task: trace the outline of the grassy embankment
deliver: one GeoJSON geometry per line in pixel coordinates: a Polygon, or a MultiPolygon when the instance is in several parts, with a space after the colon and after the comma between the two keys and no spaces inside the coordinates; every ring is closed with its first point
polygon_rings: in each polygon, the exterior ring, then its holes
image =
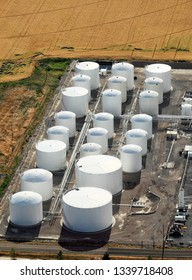
{"type": "MultiPolygon", "coordinates": [[[[34,69],[30,77],[16,81],[0,83],[0,98],[2,106],[7,106],[7,110],[5,115],[1,117],[0,162],[0,197],[2,196],[9,183],[20,160],[22,149],[32,134],[35,128],[41,119],[47,104],[51,101],[60,79],[61,78],[70,62],[70,60],[61,58],[47,58],[36,62],[34,69]],[[3,146],[5,141],[10,142],[9,146],[3,146]],[[7,135],[12,129],[11,136],[7,135]],[[10,97],[10,92],[15,96],[10,97]],[[5,128],[8,127],[7,134],[5,128]],[[11,107],[12,111],[8,112],[11,107]],[[28,93],[23,95],[23,92],[28,93]]],[[[2,62],[0,70],[0,76],[13,75],[14,68],[14,61],[8,61],[2,62]]]]}

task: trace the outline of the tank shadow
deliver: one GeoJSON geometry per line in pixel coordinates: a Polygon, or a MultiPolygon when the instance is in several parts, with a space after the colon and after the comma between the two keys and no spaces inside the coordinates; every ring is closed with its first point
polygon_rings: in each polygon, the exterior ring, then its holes
{"type": "Polygon", "coordinates": [[[33,240],[38,237],[40,231],[41,225],[41,224],[36,225],[31,227],[21,227],[14,225],[10,223],[9,222],[5,235],[5,239],[9,241],[22,242],[30,241],[33,240]]]}
{"type": "Polygon", "coordinates": [[[141,171],[138,172],[130,173],[123,172],[123,176],[124,190],[131,190],[135,188],[140,182],[141,176],[141,171]]]}
{"type": "Polygon", "coordinates": [[[167,91],[169,92],[163,93],[163,101],[159,106],[159,114],[162,114],[162,109],[165,107],[169,106],[170,102],[170,99],[171,91],[167,91]]]}
{"type": "Polygon", "coordinates": [[[58,244],[63,248],[73,251],[87,251],[94,250],[100,248],[104,246],[108,243],[110,237],[111,231],[111,227],[105,230],[99,232],[91,233],[82,233],[70,231],[70,230],[63,226],[61,230],[59,239],[58,240],[58,244]]]}
{"type": "Polygon", "coordinates": [[[119,194],[114,195],[112,200],[113,206],[113,215],[114,215],[119,212],[121,199],[122,193],[122,192],[117,193],[119,194]]]}

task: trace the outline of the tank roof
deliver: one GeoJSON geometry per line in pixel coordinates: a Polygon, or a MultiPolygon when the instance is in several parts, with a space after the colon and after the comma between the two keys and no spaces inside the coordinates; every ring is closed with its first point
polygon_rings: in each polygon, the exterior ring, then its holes
{"type": "Polygon", "coordinates": [[[132,120],[140,122],[152,121],[152,116],[151,116],[147,114],[137,114],[131,117],[131,122],[132,120]]]}
{"type": "Polygon", "coordinates": [[[171,70],[171,66],[167,65],[168,64],[158,63],[154,63],[156,64],[151,64],[146,66],[146,70],[154,73],[163,73],[167,72],[171,70]]]}
{"type": "Polygon", "coordinates": [[[98,120],[105,121],[105,120],[114,119],[114,118],[113,114],[106,112],[100,112],[102,113],[98,113],[94,115],[94,118],[98,120]]]}
{"type": "Polygon", "coordinates": [[[122,71],[129,69],[134,69],[134,67],[131,63],[125,62],[119,62],[112,65],[113,70],[114,69],[121,70],[119,71],[123,70],[122,71]]]}
{"type": "Polygon", "coordinates": [[[107,129],[100,127],[92,127],[94,128],[90,128],[88,132],[90,135],[95,136],[101,136],[107,134],[108,134],[108,133],[107,129]]]}
{"type": "Polygon", "coordinates": [[[36,204],[42,202],[42,196],[39,194],[35,192],[27,191],[19,191],[11,196],[10,202],[13,204],[18,204],[23,206],[36,204]]]}
{"type": "Polygon", "coordinates": [[[54,126],[47,129],[47,133],[56,134],[58,134],[69,133],[69,129],[67,127],[56,125],[58,126],[54,126]]]}
{"type": "Polygon", "coordinates": [[[159,97],[157,96],[159,95],[158,92],[151,90],[145,90],[140,93],[140,97],[149,98],[159,97]]]}
{"type": "Polygon", "coordinates": [[[60,151],[64,149],[66,149],[66,144],[64,142],[57,140],[44,140],[40,142],[36,145],[36,149],[41,150],[43,152],[56,152],[60,151]]]}
{"type": "Polygon", "coordinates": [[[108,191],[101,188],[91,187],[82,187],[80,188],[75,188],[69,191],[65,194],[63,196],[63,200],[64,202],[72,207],[81,208],[95,208],[100,207],[108,203],[112,200],[112,194],[108,191]]]}
{"type": "Polygon", "coordinates": [[[121,150],[122,152],[132,154],[141,153],[142,149],[143,148],[139,146],[134,144],[128,144],[123,146],[120,148],[120,152],[121,150]]]}
{"type": "Polygon", "coordinates": [[[73,87],[66,87],[66,88],[62,90],[62,94],[66,96],[74,97],[74,98],[79,96],[83,96],[87,94],[88,94],[88,90],[87,89],[82,87],[75,86],[73,87]]]}
{"type": "Polygon", "coordinates": [[[26,181],[33,182],[44,182],[53,177],[52,173],[49,171],[44,169],[38,168],[34,168],[36,169],[30,169],[21,174],[22,179],[26,181]]]}
{"type": "Polygon", "coordinates": [[[81,158],[76,164],[77,168],[82,169],[80,170],[87,173],[96,174],[104,174],[116,171],[118,169],[122,168],[122,164],[120,160],[117,158],[112,156],[106,155],[91,155],[93,156],[85,157],[81,158]]]}
{"type": "Polygon", "coordinates": [[[82,61],[84,62],[79,62],[76,64],[76,68],[83,70],[93,70],[99,68],[99,64],[97,62],[89,61],[82,61]]]}
{"type": "Polygon", "coordinates": [[[55,113],[55,118],[64,119],[70,119],[72,117],[76,117],[76,114],[74,112],[70,111],[62,111],[55,113]]]}

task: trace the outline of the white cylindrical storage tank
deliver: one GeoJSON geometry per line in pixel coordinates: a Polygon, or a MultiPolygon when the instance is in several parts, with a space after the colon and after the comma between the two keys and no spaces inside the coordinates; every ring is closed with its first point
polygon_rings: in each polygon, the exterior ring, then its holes
{"type": "Polygon", "coordinates": [[[66,162],[66,145],[64,142],[57,140],[46,140],[39,142],[36,146],[36,164],[38,168],[47,169],[45,170],[52,171],[57,171],[62,170],[65,168],[66,162]]]}
{"type": "Polygon", "coordinates": [[[102,106],[103,112],[107,112],[113,114],[111,115],[117,116],[121,115],[122,111],[122,101],[121,92],[119,90],[113,89],[107,89],[103,91],[102,96],[102,106]]]}
{"type": "Polygon", "coordinates": [[[127,79],[125,77],[121,76],[113,76],[109,78],[107,82],[107,87],[110,89],[115,89],[120,91],[121,92],[122,102],[123,103],[127,101],[127,79]]]}
{"type": "Polygon", "coordinates": [[[63,109],[67,111],[71,111],[75,113],[77,118],[80,118],[84,116],[88,113],[88,91],[86,88],[78,87],[68,87],[64,89],[62,89],[62,99],[63,109]]]}
{"type": "Polygon", "coordinates": [[[182,116],[192,116],[192,105],[188,103],[184,103],[182,104],[181,105],[181,112],[182,116]]]}
{"type": "Polygon", "coordinates": [[[96,143],[100,145],[101,145],[102,149],[102,153],[106,153],[108,150],[108,132],[105,128],[99,127],[89,128],[87,135],[87,142],[90,143],[96,143]]]}
{"type": "Polygon", "coordinates": [[[75,165],[76,185],[78,188],[83,187],[96,187],[104,189],[108,191],[113,195],[119,193],[122,189],[122,164],[119,158],[107,155],[92,155],[94,156],[84,157],[80,159],[75,165]]]}
{"type": "Polygon", "coordinates": [[[69,130],[69,137],[74,137],[76,133],[76,114],[74,112],[68,111],[61,111],[54,114],[56,115],[54,117],[55,121],[55,125],[58,126],[63,126],[68,128],[69,130]]]}
{"type": "Polygon", "coordinates": [[[171,67],[168,65],[167,64],[155,63],[156,64],[151,64],[146,66],[145,69],[145,74],[146,78],[153,77],[157,77],[163,80],[163,93],[168,92],[170,91],[172,87],[171,86],[171,67]]]}
{"type": "Polygon", "coordinates": [[[73,77],[72,76],[71,83],[72,87],[82,87],[87,89],[88,91],[88,99],[90,102],[91,96],[91,80],[90,76],[86,75],[78,74],[73,77]]]}
{"type": "Polygon", "coordinates": [[[123,172],[129,173],[133,173],[138,172],[142,169],[142,156],[141,151],[142,153],[142,149],[140,146],[132,144],[127,144],[129,145],[125,145],[120,148],[120,159],[122,163],[122,168],[123,172]]]}
{"type": "Polygon", "coordinates": [[[108,133],[108,138],[112,138],[114,135],[114,118],[113,114],[104,112],[100,112],[102,113],[98,113],[93,116],[93,127],[101,127],[107,129],[108,133]]]}
{"type": "Polygon", "coordinates": [[[47,134],[48,140],[58,140],[64,142],[66,144],[66,148],[68,151],[69,147],[69,128],[62,126],[54,126],[47,129],[47,134]]]}
{"type": "Polygon", "coordinates": [[[22,173],[21,176],[20,180],[21,184],[21,191],[30,191],[38,193],[42,196],[42,200],[45,201],[50,200],[53,194],[53,175],[50,171],[43,169],[37,168],[33,168],[35,169],[30,169],[22,173]]]}
{"type": "Polygon", "coordinates": [[[127,131],[125,136],[126,138],[126,144],[134,144],[140,146],[142,149],[142,155],[145,155],[147,152],[147,132],[145,130],[141,129],[132,129],[127,131]]]}
{"type": "Polygon", "coordinates": [[[96,143],[86,143],[82,145],[81,144],[80,151],[80,158],[93,155],[97,155],[102,154],[102,146],[96,143]]]}
{"type": "Polygon", "coordinates": [[[147,90],[151,90],[157,92],[158,92],[159,96],[158,94],[158,102],[159,104],[163,103],[163,80],[161,78],[155,77],[148,77],[150,78],[146,78],[144,82],[144,89],[147,90]]]}
{"type": "Polygon", "coordinates": [[[87,187],[85,188],[73,189],[63,195],[62,199],[63,209],[63,220],[64,226],[73,231],[82,232],[96,232],[104,230],[108,228],[112,225],[112,194],[104,189],[92,187],[87,187]]]}
{"type": "Polygon", "coordinates": [[[142,129],[146,131],[147,133],[147,138],[150,139],[151,139],[152,135],[152,117],[150,115],[144,114],[137,114],[131,117],[132,129],[142,129]]]}
{"type": "Polygon", "coordinates": [[[148,90],[144,91],[142,91],[139,96],[139,101],[140,113],[148,114],[149,115],[153,116],[157,116],[159,112],[158,93],[154,91],[148,90]]]}
{"type": "Polygon", "coordinates": [[[135,86],[134,83],[134,66],[131,64],[127,62],[120,62],[112,65],[112,69],[111,70],[112,76],[121,76],[126,78],[127,80],[127,90],[133,90],[135,86]]]}
{"type": "Polygon", "coordinates": [[[79,74],[88,75],[91,79],[91,90],[95,90],[99,88],[100,87],[99,76],[99,64],[96,62],[88,61],[84,61],[82,62],[78,62],[76,65],[75,72],[79,74]]]}
{"type": "Polygon", "coordinates": [[[9,202],[10,222],[14,224],[14,225],[27,227],[30,226],[34,226],[42,222],[43,217],[42,196],[39,194],[34,192],[28,191],[21,191],[12,195],[9,202]]]}

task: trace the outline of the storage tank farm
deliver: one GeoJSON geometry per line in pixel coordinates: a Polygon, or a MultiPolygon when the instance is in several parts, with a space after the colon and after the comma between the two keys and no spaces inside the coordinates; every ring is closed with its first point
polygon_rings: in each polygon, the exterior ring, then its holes
{"type": "Polygon", "coordinates": [[[69,229],[73,231],[80,232],[97,232],[105,230],[110,227],[111,227],[112,223],[112,194],[108,191],[104,189],[92,187],[86,186],[88,187],[75,188],[65,193],[62,198],[63,209],[62,214],[63,212],[63,225],[69,229]]]}
{"type": "Polygon", "coordinates": [[[11,196],[9,202],[9,209],[10,217],[9,215],[10,223],[11,223],[17,226],[26,227],[30,227],[35,226],[41,223],[43,218],[43,217],[42,196],[39,194],[35,192],[29,191],[19,191],[11,196]]]}
{"type": "Polygon", "coordinates": [[[47,201],[51,199],[53,194],[53,174],[49,171],[44,169],[38,168],[35,168],[24,171],[21,175],[20,182],[20,187],[21,191],[29,191],[39,193],[42,197],[42,202],[47,201]]]}
{"type": "Polygon", "coordinates": [[[171,79],[171,66],[167,65],[168,64],[159,63],[155,63],[153,64],[147,65],[145,68],[145,76],[146,78],[155,77],[159,78],[163,80],[163,93],[164,93],[168,92],[172,90],[171,79]]]}
{"type": "Polygon", "coordinates": [[[68,128],[69,130],[69,138],[74,137],[75,137],[76,133],[76,114],[74,112],[68,111],[58,111],[60,112],[56,112],[54,116],[55,121],[55,125],[58,126],[63,126],[68,128]]]}
{"type": "MultiPolygon", "coordinates": [[[[112,64],[109,78],[103,76],[101,81],[99,74],[99,63],[90,61],[77,62],[69,80],[70,86],[62,87],[59,93],[61,97],[60,102],[63,107],[61,111],[54,112],[54,125],[45,129],[47,138],[36,143],[35,148],[35,166],[20,174],[20,191],[11,196],[9,201],[10,221],[14,225],[27,227],[36,225],[41,223],[43,219],[43,203],[48,202],[52,206],[58,197],[60,211],[54,210],[56,214],[60,213],[63,227],[71,231],[85,233],[96,233],[110,228],[114,220],[112,199],[117,195],[123,196],[125,183],[132,183],[131,179],[143,170],[142,161],[148,152],[148,142],[153,136],[152,118],[159,115],[159,105],[163,103],[163,94],[171,90],[170,66],[162,64],[148,65],[143,71],[145,78],[143,91],[138,95],[135,90],[134,65],[127,62],[121,62],[112,64]],[[128,118],[129,124],[125,130],[123,126],[123,113],[128,118]],[[65,178],[54,189],[54,179],[57,180],[56,176],[65,178]],[[133,91],[133,99],[128,101],[128,91],[133,91]],[[91,94],[98,90],[97,98],[91,98],[91,94]],[[98,108],[94,107],[97,101],[99,99],[98,108]],[[134,103],[136,107],[132,110],[134,103]],[[127,109],[122,111],[123,107],[127,109]]],[[[191,113],[192,104],[182,104],[181,115],[191,113]]]]}

